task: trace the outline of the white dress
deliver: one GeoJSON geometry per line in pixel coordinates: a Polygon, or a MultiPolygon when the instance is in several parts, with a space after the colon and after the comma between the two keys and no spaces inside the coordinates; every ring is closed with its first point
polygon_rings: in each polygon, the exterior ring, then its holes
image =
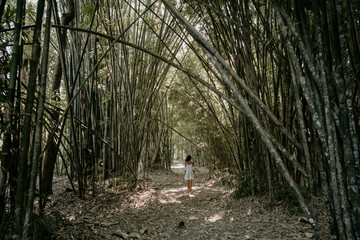
{"type": "Polygon", "coordinates": [[[194,179],[193,169],[193,165],[191,164],[185,164],[185,169],[186,171],[184,179],[186,180],[190,180],[194,179]]]}

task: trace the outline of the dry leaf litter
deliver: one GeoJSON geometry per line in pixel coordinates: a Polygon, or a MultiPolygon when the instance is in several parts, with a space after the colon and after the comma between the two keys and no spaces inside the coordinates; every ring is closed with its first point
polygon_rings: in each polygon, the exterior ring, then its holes
{"type": "MultiPolygon", "coordinates": [[[[54,187],[55,191],[46,210],[48,215],[60,214],[63,219],[59,230],[55,232],[53,239],[188,239],[253,239],[314,239],[314,234],[309,224],[299,219],[307,219],[301,216],[293,216],[280,204],[268,208],[264,207],[269,200],[265,197],[247,197],[236,200],[231,197],[231,191],[220,187],[215,178],[210,178],[205,168],[197,168],[192,194],[188,195],[185,181],[183,179],[183,163],[172,166],[172,171],[158,171],[150,172],[147,182],[149,189],[130,192],[119,186],[108,186],[103,192],[94,197],[88,195],[85,201],[76,197],[73,192],[67,191],[70,185],[64,176],[55,179],[54,187]]],[[[324,213],[320,211],[320,222],[321,229],[327,229],[324,213]]]]}

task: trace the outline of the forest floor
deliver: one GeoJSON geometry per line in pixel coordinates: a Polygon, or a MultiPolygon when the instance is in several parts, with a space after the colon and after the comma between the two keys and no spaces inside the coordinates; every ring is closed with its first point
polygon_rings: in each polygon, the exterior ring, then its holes
{"type": "Polygon", "coordinates": [[[64,185],[64,178],[55,178],[54,185],[55,192],[51,198],[51,202],[46,209],[49,216],[61,215],[62,222],[52,239],[189,239],[303,239],[315,238],[310,225],[299,220],[301,216],[294,216],[280,203],[275,204],[270,208],[265,207],[269,200],[265,197],[248,197],[235,200],[231,195],[232,190],[227,190],[220,186],[214,178],[209,178],[206,168],[196,168],[196,177],[191,195],[187,195],[187,189],[185,185],[183,163],[172,166],[172,171],[154,171],[149,173],[148,183],[150,188],[146,190],[137,189],[134,193],[114,186],[105,188],[102,193],[95,197],[87,196],[87,200],[79,200],[73,193],[65,190],[71,185],[64,185]]]}

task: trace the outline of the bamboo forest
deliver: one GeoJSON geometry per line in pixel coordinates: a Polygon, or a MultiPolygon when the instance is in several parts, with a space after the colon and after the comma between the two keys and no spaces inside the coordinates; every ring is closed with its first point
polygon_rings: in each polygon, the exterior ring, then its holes
{"type": "Polygon", "coordinates": [[[201,240],[244,239],[311,239],[360,240],[360,162],[359,158],[360,120],[360,1],[356,0],[0,0],[0,215],[0,239],[197,239],[201,240]]]}

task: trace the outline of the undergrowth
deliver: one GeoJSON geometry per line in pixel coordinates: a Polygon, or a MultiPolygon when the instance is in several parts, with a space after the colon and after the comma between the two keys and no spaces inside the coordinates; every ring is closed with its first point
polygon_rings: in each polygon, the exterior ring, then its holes
{"type": "MultiPolygon", "coordinates": [[[[219,179],[218,184],[225,188],[229,190],[234,190],[231,195],[235,199],[239,199],[244,197],[248,197],[254,195],[254,193],[251,187],[250,181],[245,178],[240,174],[231,174],[227,170],[223,171],[216,171],[215,176],[219,179]]],[[[289,214],[296,215],[301,214],[302,210],[294,192],[294,190],[289,187],[288,188],[284,188],[276,191],[274,195],[273,199],[266,203],[265,208],[271,209],[272,208],[279,205],[283,206],[284,208],[288,210],[289,214]]],[[[309,194],[306,188],[299,185],[298,187],[306,200],[310,200],[309,194]]]]}
{"type": "MultiPolygon", "coordinates": [[[[32,216],[32,227],[30,235],[30,239],[36,239],[41,240],[56,239],[56,234],[57,230],[64,226],[64,217],[58,212],[54,212],[50,215],[46,216],[42,216],[34,213],[32,216]]],[[[12,221],[13,219],[7,215],[3,220],[2,225],[0,229],[0,236],[2,236],[4,240],[13,239],[13,234],[12,221]]]]}
{"type": "Polygon", "coordinates": [[[246,180],[241,174],[232,174],[226,171],[222,172],[217,172],[215,173],[218,178],[220,179],[219,184],[223,187],[230,190],[234,190],[231,195],[234,199],[239,199],[243,197],[248,197],[254,194],[251,188],[250,181],[246,180]]]}
{"type": "MultiPolygon", "coordinates": [[[[289,187],[282,189],[278,190],[275,192],[273,201],[269,201],[265,206],[265,208],[270,208],[270,209],[277,205],[281,205],[282,206],[286,209],[288,210],[289,214],[293,215],[297,215],[302,213],[303,212],[297,199],[294,190],[289,187]]],[[[298,186],[301,192],[305,199],[305,200],[309,200],[309,194],[306,188],[302,186],[298,186]]]]}

